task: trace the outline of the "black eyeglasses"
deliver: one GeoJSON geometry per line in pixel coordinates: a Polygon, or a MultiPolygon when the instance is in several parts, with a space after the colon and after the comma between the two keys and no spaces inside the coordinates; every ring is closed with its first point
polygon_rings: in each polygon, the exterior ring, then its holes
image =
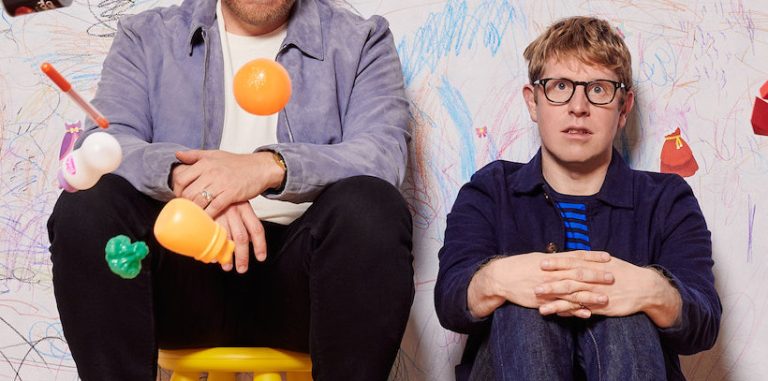
{"type": "Polygon", "coordinates": [[[544,91],[545,96],[550,102],[558,104],[564,104],[569,102],[574,95],[576,87],[580,85],[584,86],[584,90],[588,101],[594,105],[606,105],[611,103],[615,97],[618,89],[628,89],[624,83],[610,80],[602,79],[587,82],[579,81],[573,81],[569,79],[561,78],[545,78],[534,81],[532,85],[541,85],[544,91]]]}

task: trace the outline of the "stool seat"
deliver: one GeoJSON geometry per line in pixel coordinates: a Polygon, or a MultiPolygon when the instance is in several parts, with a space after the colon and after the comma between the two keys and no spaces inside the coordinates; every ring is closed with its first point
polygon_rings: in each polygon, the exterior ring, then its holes
{"type": "Polygon", "coordinates": [[[285,372],[288,381],[311,380],[311,360],[308,354],[270,348],[258,347],[217,347],[207,348],[172,350],[160,350],[158,356],[158,362],[161,367],[173,371],[170,381],[198,381],[200,372],[208,372],[208,381],[234,381],[237,372],[254,372],[254,381],[264,381],[281,380],[280,373],[285,372]]]}

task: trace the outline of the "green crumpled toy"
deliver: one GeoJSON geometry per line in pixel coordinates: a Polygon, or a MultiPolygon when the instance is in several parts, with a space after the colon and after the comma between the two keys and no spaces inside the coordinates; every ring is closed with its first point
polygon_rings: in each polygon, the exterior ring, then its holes
{"type": "Polygon", "coordinates": [[[133,279],[138,275],[141,269],[141,260],[146,257],[149,251],[147,246],[143,241],[138,241],[134,243],[125,235],[119,235],[110,239],[105,247],[105,258],[112,272],[125,279],[133,279]]]}

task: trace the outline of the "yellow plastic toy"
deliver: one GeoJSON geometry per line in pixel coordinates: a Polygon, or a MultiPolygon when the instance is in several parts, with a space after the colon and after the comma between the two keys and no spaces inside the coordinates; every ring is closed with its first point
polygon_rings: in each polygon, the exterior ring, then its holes
{"type": "Polygon", "coordinates": [[[308,354],[294,352],[269,348],[233,347],[218,347],[212,348],[173,350],[159,350],[158,362],[161,367],[173,371],[171,381],[198,381],[200,372],[208,372],[208,381],[234,381],[237,372],[253,372],[255,381],[281,381],[280,373],[285,372],[288,381],[311,381],[311,360],[308,354]]]}

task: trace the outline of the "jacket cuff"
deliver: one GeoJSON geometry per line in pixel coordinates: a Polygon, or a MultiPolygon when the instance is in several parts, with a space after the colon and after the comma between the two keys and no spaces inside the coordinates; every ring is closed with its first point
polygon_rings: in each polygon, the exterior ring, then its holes
{"type": "Polygon", "coordinates": [[[272,152],[276,153],[282,157],[285,164],[285,177],[281,189],[276,189],[270,188],[261,194],[266,198],[276,200],[290,201],[299,193],[297,177],[298,178],[297,172],[301,172],[301,163],[279,144],[274,144],[257,148],[254,152],[272,152]]]}
{"type": "Polygon", "coordinates": [[[471,334],[483,327],[485,322],[489,321],[493,313],[483,318],[476,318],[470,311],[468,303],[468,287],[473,278],[479,270],[493,260],[499,258],[496,256],[485,259],[474,265],[463,274],[458,281],[458,286],[452,299],[454,310],[454,317],[455,331],[467,334],[471,334]]]}
{"type": "Polygon", "coordinates": [[[668,280],[673,287],[677,290],[681,298],[681,310],[676,322],[673,326],[666,328],[657,328],[659,333],[661,336],[670,338],[684,336],[684,330],[687,325],[687,318],[692,298],[681,284],[680,280],[664,267],[656,264],[647,266],[657,271],[668,280]]]}

